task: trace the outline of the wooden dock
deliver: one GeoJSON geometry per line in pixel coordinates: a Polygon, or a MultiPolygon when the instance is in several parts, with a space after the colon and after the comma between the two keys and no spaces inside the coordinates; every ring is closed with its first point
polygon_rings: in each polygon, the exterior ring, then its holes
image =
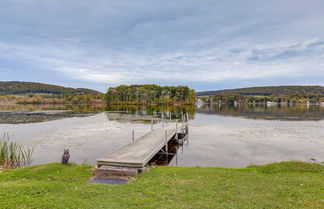
{"type": "Polygon", "coordinates": [[[106,166],[124,167],[133,168],[144,168],[149,161],[173,138],[174,138],[177,133],[179,133],[178,126],[170,125],[165,127],[153,130],[150,132],[131,143],[111,153],[103,155],[103,156],[97,159],[97,167],[106,166]]]}

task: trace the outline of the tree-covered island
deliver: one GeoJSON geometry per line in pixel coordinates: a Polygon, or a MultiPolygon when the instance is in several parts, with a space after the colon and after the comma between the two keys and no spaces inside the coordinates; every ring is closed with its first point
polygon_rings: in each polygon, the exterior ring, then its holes
{"type": "Polygon", "coordinates": [[[186,86],[162,86],[151,84],[147,84],[143,85],[120,85],[116,87],[110,87],[106,94],[106,99],[108,104],[136,104],[147,105],[170,104],[194,104],[196,100],[196,95],[195,90],[190,88],[186,86]]]}

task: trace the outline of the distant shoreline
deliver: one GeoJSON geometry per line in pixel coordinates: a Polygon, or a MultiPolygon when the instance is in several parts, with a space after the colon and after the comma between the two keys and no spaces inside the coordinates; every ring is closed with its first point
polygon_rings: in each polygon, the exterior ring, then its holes
{"type": "MultiPolygon", "coordinates": [[[[309,105],[324,106],[324,102],[310,103],[312,102],[306,103],[299,103],[281,102],[247,102],[248,103],[244,102],[231,103],[223,102],[202,102],[200,103],[207,105],[205,104],[214,105],[270,105],[268,106],[275,105],[282,105],[286,106],[293,105],[309,105]]],[[[199,100],[198,103],[200,102],[199,100]]]]}
{"type": "Polygon", "coordinates": [[[0,105],[67,105],[90,104],[106,104],[106,102],[103,95],[80,94],[57,94],[59,95],[51,94],[25,94],[21,95],[0,95],[0,105]]]}

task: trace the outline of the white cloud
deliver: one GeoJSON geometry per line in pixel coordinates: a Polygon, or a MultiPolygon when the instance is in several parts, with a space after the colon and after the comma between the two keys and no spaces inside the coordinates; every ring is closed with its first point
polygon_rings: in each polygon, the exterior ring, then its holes
{"type": "Polygon", "coordinates": [[[274,43],[270,45],[254,46],[241,46],[241,48],[233,52],[232,47],[224,48],[211,48],[194,52],[190,51],[178,51],[167,53],[148,56],[130,53],[98,54],[91,56],[85,51],[72,46],[63,48],[57,47],[33,47],[18,45],[11,45],[0,43],[0,49],[4,57],[13,59],[19,57],[20,61],[35,65],[39,68],[45,68],[51,71],[60,73],[74,80],[115,85],[122,83],[148,83],[158,81],[176,83],[180,80],[184,80],[188,82],[212,82],[242,80],[251,80],[290,76],[301,76],[306,73],[305,68],[307,70],[316,68],[320,72],[324,73],[323,65],[321,59],[323,55],[324,48],[321,41],[317,39],[315,40],[305,40],[304,42],[274,43]],[[288,57],[280,57],[278,56],[289,50],[294,50],[297,54],[292,54],[288,57]],[[288,60],[284,60],[289,58],[294,61],[288,60]]]}
{"type": "MultiPolygon", "coordinates": [[[[0,59],[22,65],[27,64],[29,72],[35,71],[33,76],[38,77],[37,71],[45,71],[58,74],[67,81],[92,83],[94,87],[100,85],[115,85],[123,83],[147,83],[174,84],[191,83],[199,85],[206,83],[229,83],[233,86],[248,81],[260,86],[265,80],[274,83],[285,80],[297,82],[319,82],[324,83],[316,74],[324,73],[323,63],[324,43],[322,38],[324,34],[324,15],[320,9],[321,3],[286,0],[268,3],[257,1],[242,2],[238,1],[176,1],[172,2],[158,1],[94,1],[88,2],[72,0],[53,2],[34,0],[26,1],[7,1],[0,3],[0,59]],[[34,66],[36,70],[29,68],[34,66]],[[9,14],[20,14],[14,16],[9,14]]],[[[2,69],[8,69],[7,65],[2,69]]]]}

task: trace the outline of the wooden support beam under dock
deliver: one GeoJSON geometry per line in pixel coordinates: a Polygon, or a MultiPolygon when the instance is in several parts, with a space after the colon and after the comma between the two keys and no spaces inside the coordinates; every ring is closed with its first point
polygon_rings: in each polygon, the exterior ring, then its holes
{"type": "Polygon", "coordinates": [[[111,153],[103,155],[103,156],[97,159],[97,167],[104,166],[114,166],[136,168],[141,168],[145,167],[148,162],[165,146],[170,139],[174,138],[179,131],[173,126],[165,126],[165,127],[153,130],[147,134],[141,137],[133,142],[111,153]]]}

